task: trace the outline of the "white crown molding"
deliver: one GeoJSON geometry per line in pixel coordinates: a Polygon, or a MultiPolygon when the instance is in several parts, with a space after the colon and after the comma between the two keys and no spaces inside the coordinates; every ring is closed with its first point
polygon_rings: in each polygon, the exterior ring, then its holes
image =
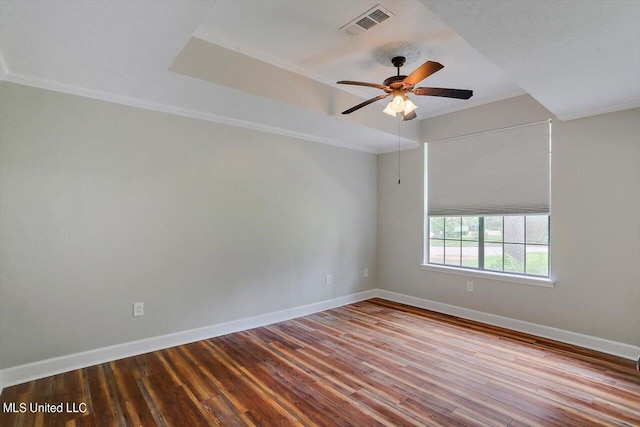
{"type": "Polygon", "coordinates": [[[2,80],[18,84],[100,100],[150,110],[230,125],[290,137],[301,139],[367,153],[378,154],[378,149],[369,147],[365,147],[334,139],[321,137],[314,135],[273,126],[247,121],[210,113],[164,104],[149,101],[133,97],[113,94],[66,84],[19,75],[20,74],[11,73],[4,76],[2,80]]]}
{"type": "Polygon", "coordinates": [[[0,370],[0,393],[2,388],[69,371],[124,358],[172,347],[276,323],[365,300],[375,298],[376,290],[372,289],[328,300],[278,311],[203,327],[149,338],[44,360],[0,370]]]}
{"type": "MultiPolygon", "coordinates": [[[[373,154],[384,154],[398,151],[398,146],[380,148],[366,147],[335,139],[320,137],[315,135],[229,117],[150,101],[139,98],[114,94],[67,84],[31,77],[9,72],[1,52],[0,53],[0,80],[33,87],[65,93],[155,111],[214,122],[310,141],[373,154]]],[[[296,66],[256,53],[255,55],[220,44],[221,46],[289,70],[345,91],[345,88],[323,78],[302,71],[296,66]]],[[[421,121],[434,116],[445,114],[488,103],[521,95],[526,92],[516,91],[477,101],[472,104],[467,103],[461,106],[445,110],[440,110],[424,117],[421,121]]],[[[404,138],[399,147],[400,151],[409,150],[419,147],[421,142],[408,141],[404,138]]],[[[356,91],[346,90],[359,96],[364,96],[356,91]]],[[[203,38],[206,42],[210,40],[203,38]]]]}
{"type": "Polygon", "coordinates": [[[433,311],[504,328],[583,347],[632,360],[636,360],[640,352],[640,346],[632,345],[547,326],[470,309],[394,292],[377,288],[376,294],[379,298],[433,311]]]}

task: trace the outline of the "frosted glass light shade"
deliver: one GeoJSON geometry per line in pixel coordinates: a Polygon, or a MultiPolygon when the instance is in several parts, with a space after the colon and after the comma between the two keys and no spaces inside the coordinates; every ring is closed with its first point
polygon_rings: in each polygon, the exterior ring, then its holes
{"type": "Polygon", "coordinates": [[[405,108],[405,100],[404,100],[402,95],[396,95],[391,102],[391,108],[397,113],[402,113],[405,108]]]}
{"type": "Polygon", "coordinates": [[[410,99],[406,98],[405,103],[405,107],[403,111],[405,115],[407,115],[416,109],[417,107],[410,99]]]}
{"type": "Polygon", "coordinates": [[[389,115],[394,117],[396,116],[396,112],[392,109],[392,102],[389,102],[383,112],[389,115]]]}

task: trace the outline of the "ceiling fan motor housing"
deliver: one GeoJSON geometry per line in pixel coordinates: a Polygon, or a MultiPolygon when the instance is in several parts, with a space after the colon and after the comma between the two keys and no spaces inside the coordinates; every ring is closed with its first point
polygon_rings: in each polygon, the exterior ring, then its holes
{"type": "Polygon", "coordinates": [[[384,80],[383,85],[387,86],[390,90],[385,90],[388,94],[392,91],[404,91],[410,89],[410,85],[404,84],[404,79],[408,76],[400,75],[400,69],[405,63],[407,59],[403,56],[396,56],[391,59],[392,64],[397,68],[397,76],[392,76],[384,80]]]}
{"type": "MultiPolygon", "coordinates": [[[[400,75],[396,75],[398,76],[392,76],[384,80],[383,84],[384,86],[388,86],[391,90],[395,90],[408,89],[408,85],[402,81],[408,76],[400,75]]],[[[387,91],[386,88],[385,91],[387,91]]]]}
{"type": "Polygon", "coordinates": [[[406,62],[406,58],[403,56],[396,56],[391,59],[391,61],[394,67],[398,68],[402,67],[405,63],[406,62]]]}

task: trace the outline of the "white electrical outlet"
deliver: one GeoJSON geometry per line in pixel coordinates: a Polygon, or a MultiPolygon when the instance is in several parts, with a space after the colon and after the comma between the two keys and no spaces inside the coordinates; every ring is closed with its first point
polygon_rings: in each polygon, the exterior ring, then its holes
{"type": "Polygon", "coordinates": [[[364,271],[364,277],[368,277],[369,273],[369,272],[368,268],[365,268],[364,271]]]}
{"type": "Polygon", "coordinates": [[[136,317],[143,316],[144,314],[144,304],[143,302],[133,303],[133,316],[136,317]]]}
{"type": "Polygon", "coordinates": [[[473,292],[474,290],[474,283],[470,281],[468,281],[467,284],[467,292],[473,292]]]}
{"type": "Polygon", "coordinates": [[[332,283],[332,277],[331,275],[327,275],[325,281],[326,285],[331,285],[332,283]]]}

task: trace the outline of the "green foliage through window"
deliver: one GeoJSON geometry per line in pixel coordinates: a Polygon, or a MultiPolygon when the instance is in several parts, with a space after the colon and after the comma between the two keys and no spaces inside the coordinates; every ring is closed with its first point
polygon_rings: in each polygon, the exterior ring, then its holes
{"type": "Polygon", "coordinates": [[[511,215],[509,216],[476,216],[452,217],[432,216],[428,218],[428,243],[429,263],[524,275],[549,277],[549,215],[511,215]]]}

